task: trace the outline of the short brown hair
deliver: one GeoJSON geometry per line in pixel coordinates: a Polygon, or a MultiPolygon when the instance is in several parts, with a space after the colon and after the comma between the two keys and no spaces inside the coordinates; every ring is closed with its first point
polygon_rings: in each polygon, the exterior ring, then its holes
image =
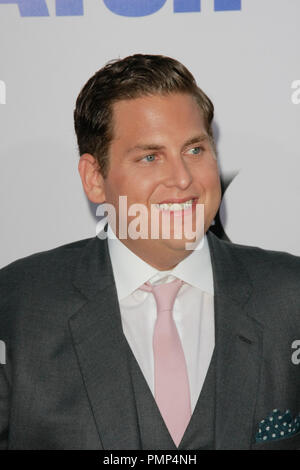
{"type": "Polygon", "coordinates": [[[96,159],[103,177],[106,178],[109,168],[109,146],[113,137],[113,120],[112,105],[119,100],[136,98],[147,95],[178,93],[187,93],[194,96],[203,114],[205,127],[213,145],[212,121],[214,114],[214,105],[207,96],[197,85],[193,76],[184,65],[172,58],[160,55],[150,55],[136,54],[125,58],[111,61],[93,75],[83,87],[77,99],[74,114],[75,127],[80,155],[87,153],[92,154],[96,159]]]}

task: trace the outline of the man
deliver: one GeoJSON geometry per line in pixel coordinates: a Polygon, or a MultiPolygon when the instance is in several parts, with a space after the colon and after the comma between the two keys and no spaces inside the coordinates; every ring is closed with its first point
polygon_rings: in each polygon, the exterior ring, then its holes
{"type": "Polygon", "coordinates": [[[78,97],[74,116],[80,154],[79,170],[85,192],[91,202],[110,204],[116,211],[116,224],[111,218],[101,236],[77,242],[12,263],[0,272],[0,333],[6,347],[6,362],[0,369],[0,432],[2,448],[22,449],[300,449],[300,425],[297,417],[300,410],[300,373],[295,347],[300,336],[300,260],[292,255],[233,244],[219,239],[208,230],[219,207],[221,195],[219,175],[212,130],[213,104],[197,86],[193,77],[183,65],[171,58],[138,54],[108,64],[89,80],[78,97]],[[156,237],[144,232],[141,237],[128,236],[135,214],[129,210],[137,203],[144,208],[148,224],[157,228],[156,237]],[[204,207],[203,234],[197,224],[197,207],[204,207]],[[190,221],[194,237],[188,237],[185,231],[178,238],[176,230],[185,228],[190,221]],[[163,231],[167,222],[170,234],[164,238],[163,231]],[[128,212],[124,211],[122,197],[126,196],[128,212]],[[194,242],[192,251],[187,242],[194,242]]]}

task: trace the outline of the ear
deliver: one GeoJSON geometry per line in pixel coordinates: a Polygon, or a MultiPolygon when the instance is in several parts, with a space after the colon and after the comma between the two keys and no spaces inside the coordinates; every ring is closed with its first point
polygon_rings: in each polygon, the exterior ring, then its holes
{"type": "Polygon", "coordinates": [[[88,198],[91,202],[99,204],[105,201],[104,179],[100,171],[98,163],[96,159],[90,154],[83,154],[80,158],[78,168],[84,190],[88,198]]]}

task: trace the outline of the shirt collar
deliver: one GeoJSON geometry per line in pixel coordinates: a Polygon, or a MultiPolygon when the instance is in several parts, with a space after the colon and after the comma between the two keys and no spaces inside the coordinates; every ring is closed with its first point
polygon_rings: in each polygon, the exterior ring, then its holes
{"type": "Polygon", "coordinates": [[[113,233],[109,223],[107,232],[108,240],[108,247],[119,301],[125,298],[147,281],[155,282],[168,275],[174,276],[193,286],[213,295],[214,293],[212,268],[207,236],[205,235],[199,246],[201,249],[194,250],[171,270],[165,271],[158,270],[147,263],[140,258],[123,244],[113,233]]]}

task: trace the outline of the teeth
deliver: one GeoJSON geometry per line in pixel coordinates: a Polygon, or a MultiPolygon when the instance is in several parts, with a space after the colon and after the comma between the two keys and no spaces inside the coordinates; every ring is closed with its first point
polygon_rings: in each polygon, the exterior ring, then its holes
{"type": "Polygon", "coordinates": [[[193,207],[192,206],[193,200],[190,200],[183,203],[170,203],[156,204],[156,207],[161,210],[178,211],[193,207]]]}

